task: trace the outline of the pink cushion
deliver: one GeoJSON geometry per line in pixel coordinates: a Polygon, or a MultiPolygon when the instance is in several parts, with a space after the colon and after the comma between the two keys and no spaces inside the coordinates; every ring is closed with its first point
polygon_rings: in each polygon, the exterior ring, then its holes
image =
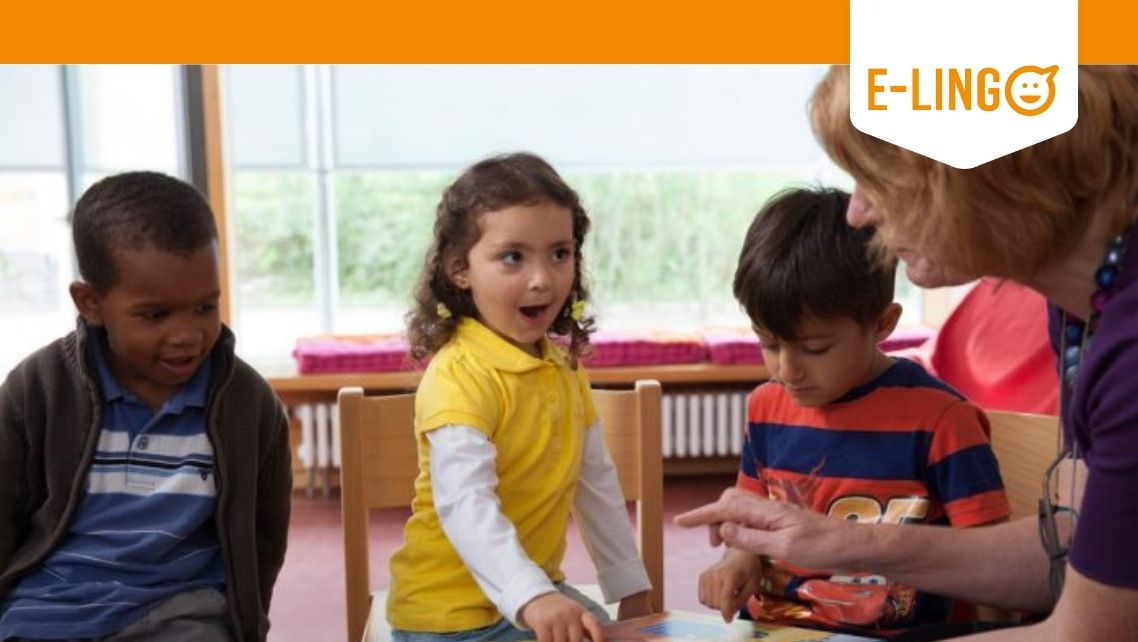
{"type": "Polygon", "coordinates": [[[708,347],[710,361],[715,364],[722,365],[762,364],[764,360],[756,337],[753,331],[747,328],[711,328],[703,331],[703,337],[708,347]]]}
{"type": "Polygon", "coordinates": [[[636,334],[600,331],[593,334],[590,342],[593,354],[584,362],[589,368],[665,364],[699,363],[706,360],[708,356],[707,348],[700,336],[692,334],[661,332],[646,332],[636,334]]]}
{"type": "MultiPolygon", "coordinates": [[[[748,328],[712,328],[699,334],[653,331],[638,334],[600,331],[591,336],[592,355],[584,362],[590,368],[710,362],[719,365],[762,364],[763,360],[757,339],[748,328]]],[[[300,374],[317,374],[403,371],[417,369],[408,354],[409,346],[403,334],[329,335],[300,338],[293,352],[300,374]]],[[[889,351],[920,344],[928,337],[928,330],[900,330],[882,343],[882,348],[889,351]]]]}
{"type": "MultiPolygon", "coordinates": [[[[707,344],[711,362],[720,365],[763,364],[763,359],[758,340],[751,330],[742,328],[713,328],[703,331],[703,337],[707,344]]],[[[892,352],[921,345],[932,335],[932,331],[922,327],[916,327],[897,330],[878,345],[883,352],[892,352]]]]}
{"type": "Polygon", "coordinates": [[[401,371],[416,369],[408,354],[409,345],[402,334],[384,335],[328,335],[298,339],[293,355],[297,362],[299,374],[370,372],[401,371]]]}

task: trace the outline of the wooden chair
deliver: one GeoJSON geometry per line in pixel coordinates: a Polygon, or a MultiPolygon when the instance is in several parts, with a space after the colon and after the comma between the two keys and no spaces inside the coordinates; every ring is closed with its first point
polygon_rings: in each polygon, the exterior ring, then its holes
{"type": "Polygon", "coordinates": [[[1012,519],[1037,515],[1043,477],[1047,467],[1054,459],[1057,453],[1058,435],[1058,422],[1055,416],[998,411],[987,411],[991,427],[991,443],[998,462],[1005,487],[1012,509],[1012,519]]]}
{"type": "MultiPolygon", "coordinates": [[[[988,410],[987,414],[991,429],[991,444],[997,460],[1012,512],[1011,519],[1037,516],[1044,473],[1057,454],[1058,422],[1055,416],[988,410]]],[[[977,619],[992,622],[1020,622],[1024,613],[983,605],[978,605],[977,619]]]]}
{"type": "MultiPolygon", "coordinates": [[[[413,482],[418,473],[416,443],[413,435],[414,395],[365,396],[359,387],[341,389],[338,396],[341,436],[341,481],[348,630],[348,641],[387,639],[383,595],[373,594],[369,583],[367,515],[369,509],[408,506],[413,498],[413,482]]],[[[637,503],[637,540],[652,586],[653,608],[663,611],[663,540],[661,430],[661,387],[655,380],[637,381],[633,390],[593,390],[594,401],[603,426],[606,442],[627,500],[637,503]]]]}

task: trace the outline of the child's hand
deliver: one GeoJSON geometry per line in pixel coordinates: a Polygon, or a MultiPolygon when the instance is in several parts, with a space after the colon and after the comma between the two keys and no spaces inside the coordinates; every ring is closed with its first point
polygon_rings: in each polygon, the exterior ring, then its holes
{"type": "Polygon", "coordinates": [[[725,622],[731,622],[735,615],[751,596],[760,593],[763,574],[762,558],[750,553],[729,548],[721,561],[712,566],[699,576],[698,595],[700,603],[708,607],[719,610],[725,622]]]}
{"type": "Polygon", "coordinates": [[[620,602],[618,610],[618,619],[621,620],[629,619],[654,613],[649,590],[624,597],[620,602]]]}
{"type": "Polygon", "coordinates": [[[519,621],[533,630],[539,642],[581,642],[585,637],[595,642],[604,642],[604,635],[600,621],[580,604],[556,592],[539,595],[521,608],[519,621]]]}

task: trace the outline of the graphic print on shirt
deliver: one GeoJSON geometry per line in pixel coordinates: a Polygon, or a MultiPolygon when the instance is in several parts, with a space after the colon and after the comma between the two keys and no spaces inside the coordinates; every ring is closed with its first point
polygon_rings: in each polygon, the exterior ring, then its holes
{"type": "MultiPolygon", "coordinates": [[[[760,384],[748,399],[748,422],[736,486],[767,498],[789,502],[822,515],[864,523],[923,524],[968,527],[1005,519],[1010,511],[991,449],[983,413],[913,362],[898,360],[875,380],[852,390],[833,403],[821,408],[799,406],[780,385],[760,384]]],[[[943,621],[952,605],[951,600],[890,582],[888,578],[866,574],[831,574],[826,570],[798,568],[774,559],[765,574],[767,581],[761,596],[750,599],[747,610],[757,619],[791,625],[808,623],[879,631],[943,621]]]]}

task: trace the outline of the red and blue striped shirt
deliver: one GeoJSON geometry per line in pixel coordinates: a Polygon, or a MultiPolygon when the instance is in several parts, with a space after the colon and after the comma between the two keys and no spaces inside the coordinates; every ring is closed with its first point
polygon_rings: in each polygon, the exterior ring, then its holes
{"type": "MultiPolygon", "coordinates": [[[[989,425],[983,412],[914,362],[898,358],[883,374],[824,407],[799,407],[781,385],[766,382],[755,389],[748,400],[748,422],[737,485],[765,497],[789,501],[834,518],[870,523],[921,523],[968,527],[1004,520],[1011,513],[989,438],[989,425]]],[[[813,623],[833,628],[880,632],[945,620],[951,601],[867,574],[836,576],[824,571],[795,568],[776,561],[768,571],[764,595],[752,599],[747,608],[756,619],[796,624],[813,623]]]]}

